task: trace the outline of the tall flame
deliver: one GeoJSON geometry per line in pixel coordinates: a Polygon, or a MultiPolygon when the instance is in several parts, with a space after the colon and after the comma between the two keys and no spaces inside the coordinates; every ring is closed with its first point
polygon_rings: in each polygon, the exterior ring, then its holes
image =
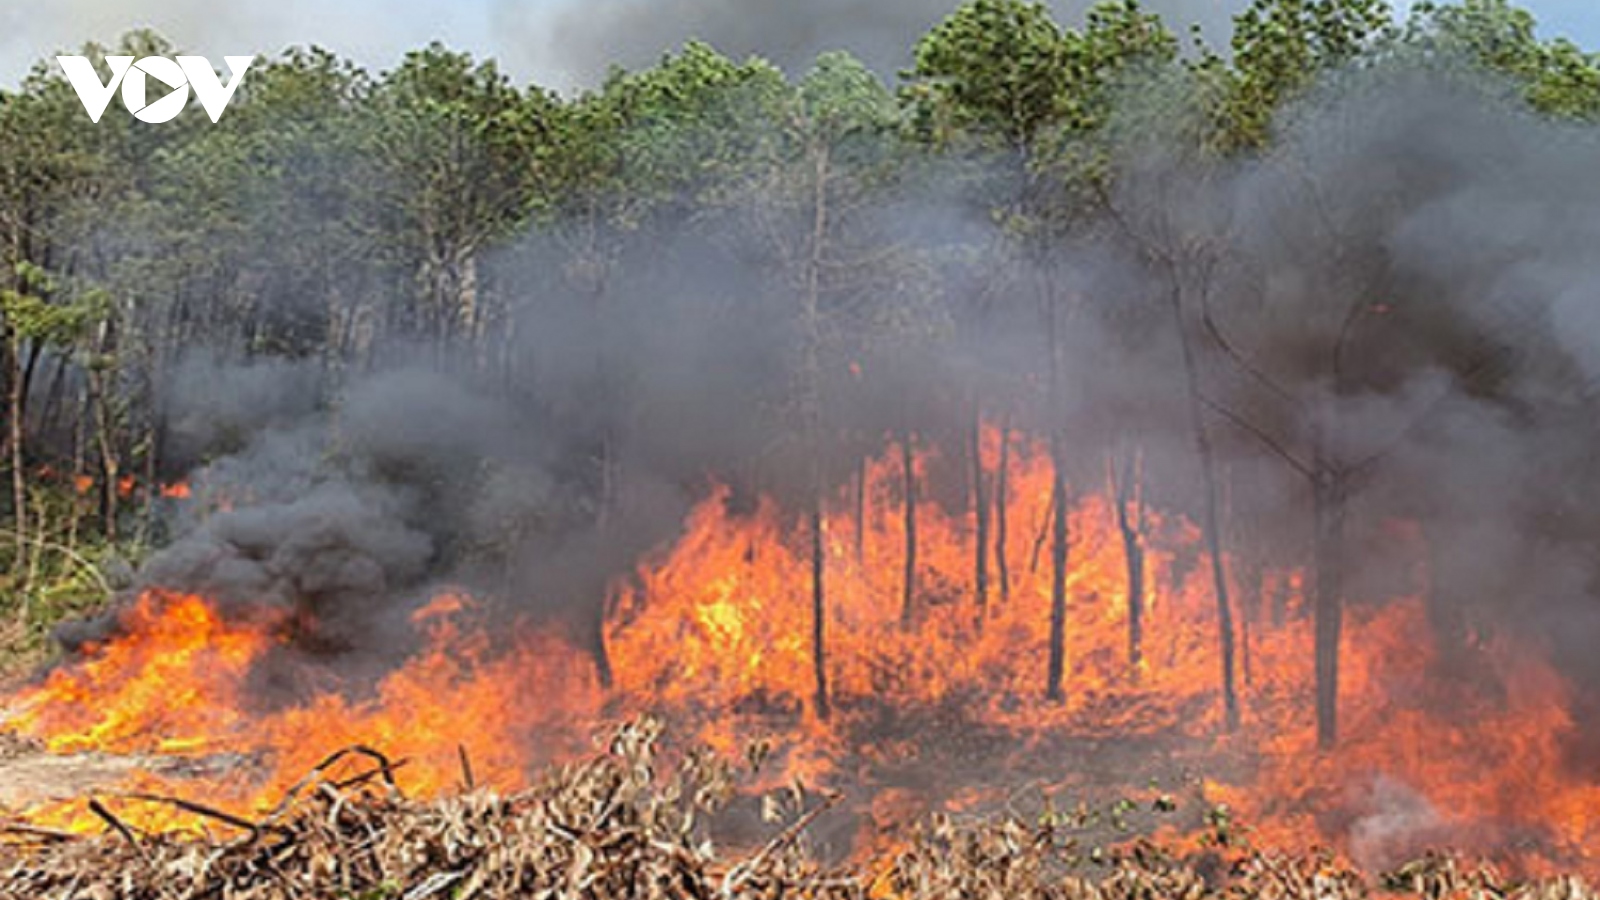
{"type": "MultiPolygon", "coordinates": [[[[1592,865],[1584,849],[1600,839],[1600,784],[1567,766],[1565,747],[1575,733],[1569,685],[1539,656],[1500,637],[1479,651],[1498,689],[1483,691],[1442,678],[1424,607],[1425,572],[1410,595],[1350,610],[1343,640],[1342,744],[1322,752],[1315,741],[1311,633],[1298,570],[1268,573],[1284,599],[1281,616],[1264,616],[1257,597],[1241,598],[1244,722],[1238,735],[1226,735],[1219,713],[1217,627],[1199,532],[1183,518],[1152,513],[1147,522],[1142,662],[1129,663],[1126,560],[1110,491],[1074,490],[1070,510],[1066,697],[1055,703],[1044,698],[1051,598],[1050,560],[1040,550],[1051,515],[1051,464],[1040,443],[1017,437],[1002,455],[999,430],[988,429],[983,449],[990,472],[1008,458],[1006,518],[1011,538],[997,562],[981,616],[973,594],[974,530],[971,519],[919,497],[912,618],[903,620],[905,533],[900,455],[891,447],[863,468],[860,514],[851,488],[830,499],[824,518],[826,578],[825,660],[834,709],[825,719],[814,706],[810,540],[773,500],[736,513],[720,486],[691,512],[677,541],[651,555],[611,599],[604,633],[616,682],[608,692],[598,687],[590,657],[555,626],[489,609],[462,593],[443,593],[411,616],[422,649],[370,684],[304,663],[306,684],[270,702],[251,681],[270,660],[291,652],[294,621],[270,609],[226,615],[204,598],[151,590],[123,614],[119,635],[57,668],[16,699],[10,727],[44,741],[50,750],[244,757],[249,762],[208,786],[242,809],[265,809],[330,750],[364,743],[405,762],[404,784],[416,793],[446,792],[469,777],[507,789],[522,785],[534,764],[572,752],[597,718],[640,711],[658,711],[715,749],[737,755],[749,740],[771,736],[795,745],[780,775],[847,780],[851,761],[892,737],[877,725],[888,711],[945,710],[940,729],[984,728],[1013,736],[1016,753],[1054,742],[1143,735],[1184,739],[1198,768],[1216,767],[1205,794],[1257,827],[1257,840],[1287,848],[1326,843],[1359,854],[1410,841],[1457,843],[1503,852],[1524,865],[1592,865]]],[[[92,827],[72,805],[30,811],[36,821],[92,827]]],[[[938,459],[926,449],[914,461],[918,475],[938,459]]]]}

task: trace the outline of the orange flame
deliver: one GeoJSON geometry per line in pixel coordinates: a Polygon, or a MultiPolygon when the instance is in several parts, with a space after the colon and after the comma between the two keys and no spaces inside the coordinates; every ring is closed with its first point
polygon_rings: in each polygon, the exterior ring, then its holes
{"type": "MultiPolygon", "coordinates": [[[[576,750],[597,718],[646,710],[663,713],[710,747],[738,756],[749,741],[773,735],[794,745],[774,777],[849,781],[853,759],[894,757],[897,745],[872,725],[886,711],[943,710],[947,728],[985,728],[1011,735],[1017,750],[1138,735],[1182,738],[1195,767],[1216,772],[1205,797],[1235,809],[1261,842],[1287,848],[1329,844],[1360,857],[1418,840],[1500,852],[1527,866],[1592,866],[1585,847],[1600,846],[1600,785],[1565,766],[1565,746],[1575,734],[1569,685],[1538,656],[1499,638],[1479,651],[1498,688],[1486,692],[1442,678],[1425,611],[1426,572],[1418,572],[1411,596],[1349,610],[1343,642],[1342,745],[1324,753],[1315,742],[1311,629],[1298,570],[1268,573],[1267,582],[1286,598],[1280,622],[1262,614],[1260,597],[1240,596],[1241,644],[1252,676],[1242,681],[1243,731],[1232,738],[1221,733],[1215,613],[1198,529],[1180,517],[1152,513],[1147,525],[1143,664],[1129,666],[1125,559],[1113,498],[1081,489],[1070,507],[1066,699],[1044,699],[1051,593],[1050,561],[1039,553],[1051,514],[1051,462],[1041,443],[1018,437],[1007,450],[1009,545],[992,557],[987,606],[979,622],[973,587],[974,535],[971,519],[923,496],[917,501],[917,560],[910,628],[902,622],[905,535],[899,455],[891,447],[865,467],[861,521],[850,487],[829,500],[824,518],[827,605],[823,631],[833,714],[824,720],[814,706],[810,542],[802,527],[769,499],[737,514],[720,486],[692,511],[678,540],[653,554],[611,599],[604,632],[615,684],[602,692],[590,656],[553,625],[498,613],[461,592],[441,593],[409,618],[421,649],[371,684],[294,656],[291,615],[266,609],[226,615],[203,598],[150,592],[124,615],[120,636],[92,648],[21,695],[11,727],[44,740],[51,750],[245,755],[251,762],[208,795],[225,789],[240,809],[264,809],[331,750],[360,742],[405,760],[404,786],[427,795],[461,784],[465,757],[479,782],[518,788],[535,764],[576,750]],[[287,664],[303,684],[270,702],[251,679],[287,664]]],[[[40,822],[96,827],[59,806],[33,812],[40,822]]],[[[998,430],[988,429],[982,452],[991,473],[1002,456],[998,430]]],[[[931,449],[916,456],[917,478],[940,461],[931,449]]],[[[1417,528],[1397,527],[1396,541],[1417,543],[1417,528]]]]}

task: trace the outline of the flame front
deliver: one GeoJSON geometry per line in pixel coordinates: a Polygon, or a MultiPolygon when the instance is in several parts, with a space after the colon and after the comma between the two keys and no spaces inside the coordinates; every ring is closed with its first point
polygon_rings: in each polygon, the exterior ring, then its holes
{"type": "MultiPolygon", "coordinates": [[[[205,598],[150,591],[125,613],[117,638],[85,650],[16,698],[9,726],[60,753],[83,751],[239,758],[206,786],[240,810],[264,810],[332,750],[362,743],[404,762],[402,785],[419,795],[449,791],[469,778],[509,790],[523,785],[535,765],[573,753],[599,718],[657,712],[715,749],[737,756],[758,737],[789,745],[777,777],[841,783],[866,777],[860,760],[894,757],[921,727],[924,745],[967,730],[1006,735],[1008,752],[990,762],[998,785],[1012,760],[1070,744],[1143,736],[1182,750],[1185,766],[1212,775],[1204,794],[1256,827],[1258,842],[1289,849],[1321,843],[1361,856],[1415,840],[1494,851],[1529,869],[1592,866],[1584,850],[1600,838],[1600,785],[1568,766],[1566,748],[1575,735],[1569,686],[1541,657],[1500,637],[1480,650],[1498,689],[1483,692],[1441,676],[1424,609],[1425,572],[1410,595],[1349,609],[1343,640],[1342,741],[1330,752],[1315,745],[1311,629],[1298,570],[1268,573],[1282,598],[1279,615],[1266,616],[1258,596],[1240,599],[1243,727],[1230,736],[1220,717],[1217,623],[1199,532],[1183,518],[1151,513],[1144,528],[1143,660],[1130,662],[1127,568],[1111,490],[1074,490],[1070,511],[1066,698],[1044,698],[1052,584],[1045,534],[1052,514],[1050,457],[1037,442],[1016,437],[1002,455],[999,431],[990,428],[983,448],[989,472],[1006,458],[1008,544],[994,563],[981,615],[973,590],[974,522],[919,498],[912,607],[904,608],[906,539],[900,455],[893,446],[863,468],[862,481],[831,498],[824,515],[826,610],[823,633],[832,715],[816,709],[809,538],[771,499],[737,513],[718,486],[690,513],[679,540],[657,551],[610,599],[604,633],[615,684],[603,691],[588,652],[546,621],[513,621],[462,593],[443,593],[411,616],[422,649],[370,685],[305,664],[303,683],[274,700],[253,683],[269,660],[291,652],[294,621],[267,608],[226,614],[205,598]]],[[[84,828],[98,825],[70,803],[28,811],[34,822],[84,828]]],[[[939,462],[926,450],[913,463],[920,471],[939,462]]]]}

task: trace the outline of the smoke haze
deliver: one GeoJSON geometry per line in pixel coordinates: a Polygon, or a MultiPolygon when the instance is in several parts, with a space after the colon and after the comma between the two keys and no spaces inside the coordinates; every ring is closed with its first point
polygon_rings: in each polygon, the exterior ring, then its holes
{"type": "MultiPolygon", "coordinates": [[[[925,261],[833,297],[838,336],[823,351],[829,434],[824,477],[842,485],[859,453],[878,449],[883,433],[912,428],[929,444],[959,448],[970,419],[961,398],[976,386],[1036,435],[1065,419],[1080,481],[1093,482],[1112,448],[1134,440],[1148,453],[1153,501],[1197,517],[1198,490],[1163,276],[1130,250],[1126,232],[1215,235],[1215,265],[1185,270],[1186,303],[1203,296],[1238,361],[1216,352],[1202,360],[1208,400],[1230,414],[1211,423],[1240,507],[1238,549],[1289,566],[1309,556],[1311,486],[1298,470],[1322,456],[1350,474],[1350,598],[1359,604],[1418,589],[1384,537],[1395,519],[1419,522],[1432,548],[1434,613],[1457,628],[1504,622],[1554,646],[1571,671],[1600,683],[1587,649],[1600,639],[1595,595],[1600,475],[1586,461],[1596,437],[1586,409],[1600,364],[1586,299],[1600,272],[1590,248],[1600,231],[1600,192],[1583,177],[1599,154],[1592,130],[1543,124],[1478,86],[1385,68],[1338,79],[1289,114],[1278,148],[1261,160],[1223,170],[1203,169],[1148,135],[1120,148],[1135,164],[1114,199],[1119,214],[1066,241],[1047,272],[964,264],[952,249],[985,233],[984,214],[953,200],[938,178],[898,186],[895,200],[863,213],[853,230],[925,261]],[[1051,279],[1075,310],[1065,340],[1065,405],[1053,409],[1032,377],[1045,363],[1030,283],[1051,279]]],[[[171,523],[177,540],[143,571],[143,583],[310,609],[327,627],[322,639],[347,649],[382,646],[390,620],[437,585],[464,583],[540,613],[596,624],[610,583],[668,540],[713,479],[732,485],[736,505],[761,490],[799,510],[810,475],[792,404],[800,342],[792,288],[771,275],[775,249],[750,224],[774,213],[756,196],[622,256],[603,304],[564,276],[564,245],[552,234],[535,231],[486,258],[487,277],[506,290],[515,322],[503,387],[487,391],[473,363],[399,342],[375,349],[373,373],[338,382],[317,362],[237,361],[229,348],[195,352],[174,371],[166,421],[174,457],[208,461],[193,480],[236,508],[171,523]]],[[[961,471],[932,472],[928,492],[962,506],[961,471]]]]}
{"type": "MultiPolygon", "coordinates": [[[[322,45],[376,71],[394,65],[404,52],[436,40],[501,62],[515,77],[567,91],[596,84],[610,65],[644,66],[690,39],[704,40],[730,56],[761,55],[792,73],[803,71],[820,50],[850,50],[888,79],[909,63],[913,41],[957,5],[953,0],[899,0],[871,3],[855,0],[785,3],[780,0],[601,0],[587,4],[570,0],[465,0],[456,4],[418,0],[347,0],[334,4],[295,0],[267,4],[192,0],[63,0],[46,4],[7,0],[0,4],[0,84],[15,83],[37,62],[61,51],[74,51],[89,39],[107,43],[134,28],[153,28],[183,49],[216,57],[229,54],[275,54],[291,45],[322,45]]],[[[1247,0],[1150,0],[1144,4],[1181,35],[1197,24],[1214,47],[1226,49],[1231,17],[1247,6],[1247,0]]],[[[1567,34],[1582,43],[1600,31],[1600,14],[1583,0],[1535,0],[1527,4],[1548,34],[1567,34]]],[[[1078,25],[1091,0],[1050,0],[1059,22],[1078,25]]],[[[1410,4],[1395,4],[1402,16],[1410,4]]]]}
{"type": "MultiPolygon", "coordinates": [[[[955,7],[953,0],[895,0],[886,4],[838,0],[799,4],[768,0],[674,0],[664,3],[619,0],[583,4],[569,0],[470,0],[460,3],[360,0],[331,4],[300,0],[269,4],[209,3],[198,0],[141,0],[135,4],[105,0],[71,0],[41,5],[8,0],[0,8],[0,84],[16,82],[35,62],[93,39],[106,43],[135,28],[151,27],[185,50],[211,55],[275,53],[291,45],[323,45],[376,70],[391,67],[404,52],[437,40],[483,57],[494,56],[516,77],[567,90],[597,84],[610,65],[644,66],[690,39],[701,39],[732,56],[762,55],[791,72],[803,71],[819,51],[849,49],[886,77],[909,63],[909,50],[916,38],[955,7]]],[[[1225,45],[1229,17],[1244,6],[1244,0],[1158,0],[1150,5],[1178,32],[1199,23],[1214,42],[1225,45]]],[[[1052,5],[1063,23],[1079,23],[1087,0],[1056,0],[1052,5]]]]}
{"type": "MultiPolygon", "coordinates": [[[[1137,449],[1151,507],[1199,523],[1207,500],[1189,412],[1180,334],[1199,346],[1196,373],[1226,501],[1223,529],[1232,574],[1309,570],[1333,477],[1345,553],[1339,596],[1353,608],[1422,596],[1450,685],[1491,695],[1502,684],[1481,638],[1509,632],[1549,655],[1578,688],[1579,764],[1600,756],[1600,425],[1600,316],[1593,298],[1600,289],[1600,129],[1548,122],[1508,99],[1505,84],[1388,59],[1329,77],[1281,115],[1270,150],[1222,161],[1192,153],[1196,111],[1173,99],[1172,73],[1137,73],[1118,96],[1106,140],[1119,174],[1104,207],[1026,258],[997,226],[990,188],[1016,175],[1013,158],[917,159],[858,193],[842,167],[814,344],[806,328],[797,251],[810,238],[806,182],[779,166],[699,194],[698,183],[592,245],[583,209],[472,247],[471,300],[483,322],[460,327],[449,297],[425,294],[417,270],[386,255],[406,227],[393,214],[338,228],[383,232],[321,257],[300,245],[335,232],[324,190],[287,191],[219,176],[204,195],[240,216],[224,272],[170,292],[207,307],[192,339],[150,371],[162,477],[187,476],[195,497],[162,508],[160,542],[132,586],[200,593],[234,614],[287,609],[299,629],[292,649],[346,673],[380,673],[415,649],[408,616],[438,591],[465,588],[507,619],[565,625],[603,672],[607,606],[652,552],[673,545],[688,512],[723,488],[733,518],[775,499],[789,542],[804,545],[812,490],[842,497],[863,460],[910,434],[931,453],[917,489],[961,523],[972,515],[968,461],[974,404],[1040,442],[1061,429],[1071,492],[1104,491],[1108,467],[1137,449]],[[1060,393],[1052,394],[1046,303],[1061,320],[1060,393]],[[807,442],[812,377],[822,447],[807,442]]],[[[149,5],[142,23],[99,3],[74,0],[40,13],[0,10],[0,52],[148,23],[183,45],[214,54],[319,39],[388,60],[432,37],[483,49],[553,85],[593,85],[610,63],[641,67],[694,36],[735,57],[758,53],[797,74],[823,49],[849,49],[891,85],[914,40],[949,10],[950,2],[611,1],[587,6],[496,0],[453,14],[457,37],[437,30],[443,13],[347,6],[323,16],[302,0],[213,16],[204,3],[149,5]]],[[[1414,787],[1374,771],[1347,829],[1357,858],[1377,867],[1442,834],[1449,814],[1414,787]]],[[[284,167],[313,185],[372,185],[358,155],[286,128],[284,167]]],[[[1170,3],[1156,5],[1174,26],[1195,18],[1217,44],[1242,2],[1170,3]]],[[[59,629],[69,651],[118,627],[115,613],[59,629]]],[[[141,248],[143,221],[111,222],[90,240],[141,248]]],[[[1193,540],[1165,570],[1176,585],[1203,563],[1193,540]]],[[[938,602],[969,603],[969,584],[940,584],[938,602]]],[[[1077,25],[1084,3],[1059,4],[1059,20],[1077,25]]],[[[896,602],[842,591],[828,602],[896,602]]],[[[1030,527],[1036,569],[1046,528],[1030,527]]],[[[1069,618],[1102,598],[1072,597],[1069,618]]]]}

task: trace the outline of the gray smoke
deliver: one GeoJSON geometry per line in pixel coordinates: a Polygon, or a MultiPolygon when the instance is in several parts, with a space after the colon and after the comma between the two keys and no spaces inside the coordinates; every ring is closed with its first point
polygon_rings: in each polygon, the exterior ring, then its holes
{"type": "Polygon", "coordinates": [[[1407,562],[1383,551],[1388,522],[1417,520],[1426,536],[1431,583],[1411,583],[1410,591],[1425,593],[1448,646],[1464,647],[1471,632],[1510,629],[1555,647],[1568,670],[1589,687],[1600,686],[1600,667],[1583,658],[1596,639],[1596,468],[1591,464],[1599,348],[1587,323],[1599,269],[1590,252],[1600,221],[1600,193],[1581,174],[1600,162],[1600,137],[1594,129],[1540,121],[1507,101],[1499,85],[1409,71],[1403,63],[1342,75],[1285,117],[1279,141],[1265,157],[1230,172],[1199,174],[1170,159],[1125,186],[1122,203],[1132,215],[1222,238],[1216,270],[1191,284],[1239,360],[1213,351],[1207,370],[1208,393],[1245,427],[1218,417],[1231,463],[1266,504],[1245,515],[1247,532],[1309,534],[1308,485],[1292,468],[1314,463],[1314,445],[1351,474],[1349,596],[1357,603],[1393,596],[1407,562]]]}
{"type": "MultiPolygon", "coordinates": [[[[1285,116],[1272,151],[1226,166],[1195,159],[1178,145],[1186,115],[1166,109],[1163,83],[1138,83],[1122,105],[1139,127],[1112,131],[1130,171],[1113,198],[1118,212],[1061,240],[1043,272],[993,255],[992,221],[935,166],[861,214],[850,234],[909,260],[830,299],[836,323],[821,363],[830,427],[823,477],[842,486],[859,456],[902,428],[947,451],[924,489],[957,513],[965,504],[960,455],[973,387],[1038,436],[1065,421],[1077,485],[1102,485],[1107,453],[1134,443],[1147,453],[1153,503],[1197,519],[1199,491],[1166,276],[1140,239],[1202,249],[1176,273],[1195,333],[1230,505],[1228,540],[1251,565],[1302,566],[1311,558],[1309,466],[1317,445],[1351,475],[1346,589],[1353,604],[1424,590],[1442,635],[1469,668],[1472,631],[1509,627],[1549,643],[1586,690],[1600,686],[1591,648],[1600,640],[1600,485],[1594,388],[1600,365],[1591,295],[1600,283],[1600,189],[1588,175],[1600,157],[1595,129],[1546,123],[1505,101],[1502,86],[1412,72],[1397,63],[1337,77],[1285,116]],[[1045,361],[1035,287],[1049,281],[1067,312],[1062,403],[1053,407],[1041,390],[1045,361]],[[1420,524],[1431,580],[1418,584],[1416,548],[1391,539],[1395,521],[1420,524]],[[1229,347],[1224,353],[1196,318],[1202,304],[1229,347]]],[[[597,625],[611,583],[668,540],[713,479],[731,485],[736,509],[760,492],[778,496],[798,522],[813,463],[794,426],[799,337],[793,283],[772,273],[783,256],[754,222],[780,230],[793,224],[754,194],[710,217],[657,224],[620,253],[602,303],[570,277],[570,250],[557,233],[535,231],[483,258],[484,275],[511,310],[497,361],[399,342],[373,349],[371,372],[340,375],[314,362],[232,362],[238,354],[200,352],[174,371],[165,422],[175,453],[203,463],[193,478],[202,499],[172,521],[173,543],[145,568],[142,583],[294,609],[317,623],[311,646],[367,658],[393,651],[394,622],[438,585],[463,584],[525,613],[597,625]]],[[[729,52],[760,51],[789,62],[846,39],[813,23],[853,20],[827,5],[774,11],[758,30],[705,35],[729,52]]],[[[677,40],[642,10],[625,22],[571,22],[562,44],[600,59],[599,35],[636,34],[639,54],[677,40]]],[[[855,50],[906,46],[888,33],[935,9],[910,5],[872,14],[855,50]]],[[[719,5],[670,6],[707,30],[747,18],[719,5]]]]}
{"type": "MultiPolygon", "coordinates": [[[[196,502],[181,504],[170,526],[179,538],[154,556],[141,571],[138,586],[200,593],[232,609],[285,608],[315,623],[314,643],[325,650],[379,653],[391,636],[391,628],[472,545],[549,501],[537,435],[517,430],[510,411],[470,394],[459,384],[430,371],[399,369],[375,375],[343,390],[331,408],[317,404],[319,376],[314,365],[271,360],[228,365],[198,354],[178,367],[167,410],[170,444],[213,459],[189,475],[196,502]],[[508,490],[502,481],[475,478],[490,467],[517,464],[533,473],[508,490]]],[[[65,629],[62,637],[70,647],[115,624],[114,617],[65,629]]]]}
{"type": "Polygon", "coordinates": [[[304,0],[285,0],[268,4],[195,0],[57,0],[47,3],[0,0],[0,86],[18,82],[34,64],[60,52],[75,53],[87,40],[113,46],[120,36],[134,29],[151,28],[185,50],[218,60],[225,55],[273,55],[294,44],[327,46],[374,69],[389,68],[408,50],[438,40],[489,54],[495,50],[481,13],[474,16],[468,4],[391,3],[384,0],[354,0],[333,4],[304,0]]]}
{"type": "MultiPolygon", "coordinates": [[[[841,0],[798,4],[767,0],[604,0],[598,3],[551,0],[484,0],[483,4],[361,1],[333,5],[304,0],[267,4],[220,4],[189,0],[63,0],[45,5],[6,1],[0,5],[0,85],[18,81],[33,64],[58,52],[73,52],[90,38],[108,44],[131,29],[152,28],[185,50],[217,57],[230,54],[274,54],[291,45],[323,45],[377,71],[394,65],[407,50],[438,40],[483,56],[496,56],[516,77],[567,90],[597,85],[611,65],[645,66],[689,39],[705,40],[731,56],[762,55],[791,72],[803,72],[821,50],[848,49],[889,78],[909,62],[909,49],[918,37],[955,7],[955,0],[895,0],[883,4],[841,0]]],[[[1179,31],[1199,23],[1216,45],[1226,44],[1228,18],[1244,6],[1244,0],[1156,0],[1148,5],[1179,31]]],[[[1064,23],[1079,24],[1087,0],[1056,0],[1052,5],[1064,23]]]]}
{"type": "MultiPolygon", "coordinates": [[[[497,33],[509,36],[504,49],[515,68],[555,70],[577,85],[596,85],[610,66],[645,67],[689,40],[703,40],[733,58],[759,55],[791,73],[804,72],[821,51],[848,50],[888,80],[910,64],[914,42],[958,6],[953,0],[894,0],[887,2],[837,0],[797,3],[778,0],[611,0],[601,4],[542,3],[537,0],[493,0],[491,16],[497,33]]],[[[1226,46],[1231,16],[1246,7],[1246,0],[1156,0],[1145,5],[1181,34],[1197,24],[1215,46],[1226,46]]],[[[1076,28],[1092,3],[1087,0],[1054,0],[1050,4],[1060,23],[1076,28]]]]}
{"type": "MultiPolygon", "coordinates": [[[[73,52],[88,39],[109,43],[134,28],[153,28],[186,50],[216,57],[231,54],[274,54],[290,45],[323,45],[375,71],[393,66],[406,51],[434,40],[500,60],[515,77],[564,90],[594,86],[612,64],[647,65],[689,39],[701,39],[734,56],[761,54],[792,73],[803,71],[820,50],[848,49],[888,78],[909,63],[913,41],[956,6],[955,0],[830,1],[785,4],[779,0],[597,0],[484,0],[480,3],[438,3],[353,0],[335,5],[308,0],[285,0],[271,4],[217,3],[198,0],[58,0],[47,4],[0,1],[0,84],[16,83],[35,63],[59,52],[73,52]]],[[[1196,24],[1214,47],[1226,49],[1231,17],[1247,6],[1247,0],[1150,0],[1145,5],[1181,34],[1196,24]]],[[[1600,18],[1584,0],[1541,0],[1529,4],[1549,34],[1570,34],[1582,43],[1600,28],[1600,18]]],[[[1061,22],[1076,27],[1090,0],[1050,0],[1061,22]]],[[[1396,12],[1403,16],[1412,4],[1399,1],[1396,12]]]]}

